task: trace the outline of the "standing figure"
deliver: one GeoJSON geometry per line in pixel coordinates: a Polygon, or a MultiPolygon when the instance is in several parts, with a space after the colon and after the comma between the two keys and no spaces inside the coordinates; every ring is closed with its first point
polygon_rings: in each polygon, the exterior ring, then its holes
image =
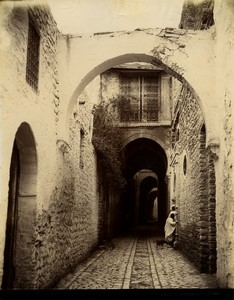
{"type": "Polygon", "coordinates": [[[175,240],[175,231],[176,227],[175,214],[174,212],[171,212],[166,220],[166,222],[164,228],[165,236],[165,240],[168,244],[173,245],[173,244],[175,240]]]}

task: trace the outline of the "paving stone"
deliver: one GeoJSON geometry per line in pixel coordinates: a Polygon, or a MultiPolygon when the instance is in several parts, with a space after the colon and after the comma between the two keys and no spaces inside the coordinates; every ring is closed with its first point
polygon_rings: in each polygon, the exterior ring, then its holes
{"type": "Polygon", "coordinates": [[[195,288],[196,289],[217,288],[215,274],[202,274],[195,268],[191,262],[178,251],[167,245],[157,247],[155,241],[155,236],[144,236],[136,237],[121,237],[115,239],[115,248],[98,249],[92,253],[90,257],[76,268],[74,272],[68,275],[60,281],[58,285],[53,289],[163,289],[174,289],[178,288],[189,289],[195,288]]]}

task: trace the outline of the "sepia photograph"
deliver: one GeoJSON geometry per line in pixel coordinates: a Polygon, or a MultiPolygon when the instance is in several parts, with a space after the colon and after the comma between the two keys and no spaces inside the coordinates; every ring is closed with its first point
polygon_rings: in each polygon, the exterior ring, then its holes
{"type": "Polygon", "coordinates": [[[186,299],[204,296],[208,299],[234,299],[234,154],[232,145],[234,141],[234,56],[234,0],[35,0],[7,1],[1,0],[0,5],[0,238],[0,296],[16,295],[20,291],[47,291],[51,297],[60,295],[92,298],[98,295],[112,297],[131,296],[186,299]]]}

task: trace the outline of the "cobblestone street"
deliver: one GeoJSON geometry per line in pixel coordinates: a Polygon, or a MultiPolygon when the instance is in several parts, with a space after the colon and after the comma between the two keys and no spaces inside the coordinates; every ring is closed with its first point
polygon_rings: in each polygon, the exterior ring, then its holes
{"type": "Polygon", "coordinates": [[[95,250],[88,259],[78,266],[73,273],[68,275],[59,282],[55,289],[147,289],[216,289],[216,281],[215,274],[202,274],[177,250],[165,244],[157,246],[156,240],[162,238],[151,233],[141,232],[143,233],[125,236],[114,239],[106,248],[95,250]]]}

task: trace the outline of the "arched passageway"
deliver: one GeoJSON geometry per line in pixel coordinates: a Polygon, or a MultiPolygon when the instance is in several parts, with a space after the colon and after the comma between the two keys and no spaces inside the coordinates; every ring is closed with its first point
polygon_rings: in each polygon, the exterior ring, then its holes
{"type": "Polygon", "coordinates": [[[163,228],[167,212],[168,203],[167,184],[165,181],[165,177],[167,169],[167,158],[164,149],[156,142],[147,138],[142,137],[132,141],[125,146],[125,173],[127,180],[127,190],[124,196],[125,209],[124,213],[128,215],[126,227],[136,227],[143,224],[145,225],[157,220],[158,227],[163,228]],[[155,202],[157,206],[157,218],[153,216],[153,209],[155,202]]]}
{"type": "MultiPolygon", "coordinates": [[[[205,121],[204,113],[195,93],[192,88],[183,83],[179,87],[178,95],[174,94],[173,103],[168,103],[169,111],[173,113],[168,115],[171,119],[151,127],[141,123],[133,124],[120,124],[121,129],[124,133],[125,157],[125,167],[124,174],[127,180],[127,188],[121,199],[121,205],[113,205],[113,198],[109,192],[103,197],[107,212],[102,214],[100,218],[107,221],[103,223],[103,232],[107,231],[106,236],[111,237],[109,227],[115,227],[119,229],[119,224],[115,225],[117,219],[124,231],[130,228],[136,229],[142,225],[157,224],[157,228],[163,229],[168,212],[170,203],[176,201],[179,223],[177,227],[179,245],[194,263],[195,262],[200,270],[214,272],[216,268],[216,254],[215,250],[216,245],[213,241],[215,237],[214,196],[214,185],[209,189],[210,197],[203,187],[203,174],[211,173],[210,185],[215,181],[213,160],[210,164],[211,171],[205,162],[207,158],[205,151],[208,140],[204,136],[204,129],[200,131],[202,125],[205,121]],[[173,186],[169,188],[170,180],[166,177],[170,172],[173,179],[173,186]],[[211,204],[205,211],[207,194],[210,198],[211,204]],[[212,255],[208,258],[207,244],[212,255]],[[112,207],[120,208],[120,213],[112,207]],[[206,228],[209,220],[208,235],[206,228]],[[209,266],[206,259],[210,259],[209,266]],[[157,206],[154,212],[154,205],[157,206]],[[169,189],[171,193],[169,198],[169,189]]],[[[166,99],[165,94],[161,93],[161,104],[166,106],[166,99]]],[[[171,79],[169,74],[165,81],[161,80],[166,91],[166,80],[171,79]]],[[[108,88],[104,90],[108,95],[108,88]]],[[[102,207],[99,211],[103,212],[102,207]]],[[[105,87],[110,83],[108,81],[105,87]]]]}
{"type": "Polygon", "coordinates": [[[35,141],[30,126],[26,123],[22,123],[16,133],[12,152],[10,170],[7,219],[4,258],[3,280],[2,287],[4,289],[21,288],[30,288],[33,286],[35,262],[33,258],[33,249],[35,237],[34,234],[34,228],[36,220],[36,208],[37,186],[37,159],[35,141]]]}
{"type": "MultiPolygon", "coordinates": [[[[139,192],[139,218],[138,222],[141,224],[147,224],[148,222],[152,222],[157,220],[158,215],[158,211],[157,210],[155,215],[154,212],[154,206],[156,202],[157,204],[157,198],[158,184],[157,179],[153,177],[154,173],[152,171],[144,170],[139,171],[134,177],[135,178],[136,176],[136,181],[139,176],[143,175],[143,179],[140,181],[139,192]],[[144,175],[145,172],[145,177],[144,175]]],[[[156,173],[154,177],[157,177],[156,173]]]]}

